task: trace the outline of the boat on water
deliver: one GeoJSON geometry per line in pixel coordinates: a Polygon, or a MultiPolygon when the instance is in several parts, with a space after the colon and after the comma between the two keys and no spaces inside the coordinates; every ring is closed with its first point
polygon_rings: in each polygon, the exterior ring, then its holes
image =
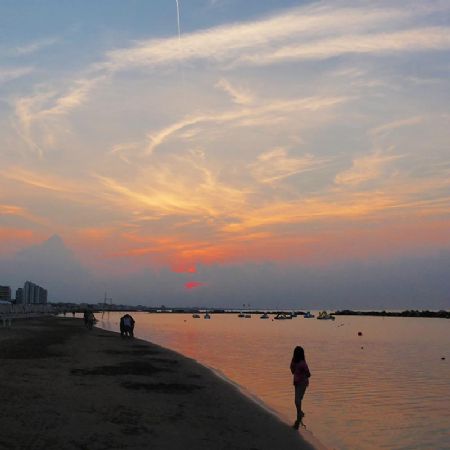
{"type": "Polygon", "coordinates": [[[205,319],[211,319],[211,317],[209,313],[205,313],[204,318],[205,319]]]}
{"type": "Polygon", "coordinates": [[[310,311],[307,312],[302,316],[307,319],[310,318],[314,318],[315,316],[313,313],[312,315],[310,311]]]}
{"type": "Polygon", "coordinates": [[[201,318],[200,317],[200,315],[198,314],[194,314],[191,316],[195,319],[201,318]]]}
{"type": "Polygon", "coordinates": [[[269,319],[269,315],[266,313],[265,313],[261,315],[260,318],[261,319],[269,319]]]}
{"type": "Polygon", "coordinates": [[[324,310],[325,311],[321,311],[318,316],[317,319],[322,320],[335,320],[335,317],[332,315],[328,313],[324,310]]]}
{"type": "Polygon", "coordinates": [[[291,313],[287,313],[283,312],[281,313],[277,313],[277,314],[274,318],[274,319],[279,320],[285,320],[292,319],[292,315],[291,313]]]}
{"type": "Polygon", "coordinates": [[[239,318],[251,318],[251,314],[248,312],[243,312],[246,310],[248,311],[250,308],[250,304],[246,305],[247,304],[243,304],[243,308],[238,315],[239,318]]]}

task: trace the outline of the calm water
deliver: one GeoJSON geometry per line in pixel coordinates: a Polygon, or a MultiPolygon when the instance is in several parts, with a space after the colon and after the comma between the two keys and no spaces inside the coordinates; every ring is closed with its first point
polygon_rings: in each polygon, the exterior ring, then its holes
{"type": "MultiPolygon", "coordinates": [[[[327,446],[337,449],[450,449],[450,321],[442,319],[408,318],[342,317],[333,322],[299,317],[292,320],[262,320],[257,316],[243,320],[235,315],[213,315],[211,320],[194,319],[189,315],[135,313],[136,325],[136,336],[175,350],[218,370],[261,400],[288,422],[292,422],[295,417],[292,382],[289,367],[292,351],[295,345],[303,345],[312,376],[304,401],[305,421],[307,428],[327,446]]],[[[105,314],[99,326],[118,331],[119,313],[105,314]]]]}

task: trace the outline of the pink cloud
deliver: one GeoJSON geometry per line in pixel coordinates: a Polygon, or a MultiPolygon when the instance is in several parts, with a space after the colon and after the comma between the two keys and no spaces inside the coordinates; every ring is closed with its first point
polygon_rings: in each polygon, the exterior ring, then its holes
{"type": "Polygon", "coordinates": [[[206,286],[206,283],[199,282],[195,281],[193,281],[185,283],[184,287],[187,289],[194,289],[199,287],[206,286]]]}

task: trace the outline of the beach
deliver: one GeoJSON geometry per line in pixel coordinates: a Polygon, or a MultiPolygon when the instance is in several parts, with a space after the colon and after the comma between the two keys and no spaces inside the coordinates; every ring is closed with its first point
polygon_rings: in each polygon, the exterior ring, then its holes
{"type": "Polygon", "coordinates": [[[240,393],[236,388],[193,360],[154,344],[133,338],[121,338],[119,334],[99,329],[87,330],[81,319],[48,317],[16,321],[11,328],[0,328],[0,395],[2,432],[0,436],[0,449],[84,449],[88,450],[113,449],[244,449],[248,450],[281,449],[313,449],[312,445],[305,441],[300,434],[240,393]]]}

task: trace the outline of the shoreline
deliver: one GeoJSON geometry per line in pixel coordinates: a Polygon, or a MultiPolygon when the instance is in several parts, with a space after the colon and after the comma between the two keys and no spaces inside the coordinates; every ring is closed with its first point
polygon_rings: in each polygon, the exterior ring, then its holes
{"type": "MultiPolygon", "coordinates": [[[[226,376],[226,375],[219,370],[202,363],[195,359],[185,355],[179,352],[141,338],[135,338],[135,340],[151,344],[165,351],[171,352],[194,363],[199,365],[210,372],[212,376],[216,377],[228,384],[238,392],[238,394],[246,398],[258,408],[262,409],[269,414],[276,420],[290,427],[289,421],[287,417],[281,415],[266,404],[260,399],[245,388],[226,376]]],[[[302,439],[312,446],[314,450],[328,450],[311,431],[301,428],[298,431],[302,439]]],[[[119,335],[119,331],[105,330],[106,331],[119,335]]],[[[105,329],[98,327],[98,329],[105,329]]]]}
{"type": "MultiPolygon", "coordinates": [[[[291,423],[288,417],[281,414],[272,408],[246,388],[225,375],[225,374],[218,369],[203,363],[193,358],[175,350],[163,346],[142,338],[136,338],[139,340],[156,346],[164,350],[174,353],[182,358],[190,360],[211,372],[212,376],[217,377],[234,388],[239,394],[243,396],[251,402],[257,407],[265,411],[277,420],[291,428],[291,423]]],[[[322,443],[319,438],[315,436],[313,432],[306,428],[300,427],[298,431],[302,438],[316,450],[329,450],[329,448],[322,443]]],[[[119,335],[119,331],[108,330],[100,327],[97,328],[119,335]]]]}
{"type": "Polygon", "coordinates": [[[97,328],[90,331],[85,328],[81,319],[50,317],[15,321],[13,328],[0,329],[0,374],[4,381],[0,387],[0,400],[5,406],[0,413],[3,428],[9,432],[0,434],[0,447],[15,449],[82,449],[93,450],[123,448],[141,449],[152,448],[173,450],[186,448],[205,449],[292,449],[317,449],[302,436],[212,370],[185,356],[147,341],[136,339],[122,339],[118,333],[97,328]]]}
{"type": "MultiPolygon", "coordinates": [[[[201,365],[211,371],[216,376],[232,386],[238,391],[240,395],[244,396],[259,408],[263,410],[272,416],[277,420],[289,426],[289,422],[287,417],[280,414],[265,403],[258,397],[253,394],[245,388],[232,380],[218,370],[203,364],[194,359],[190,358],[196,363],[201,365]]],[[[318,438],[308,429],[300,427],[298,431],[302,438],[308,443],[313,446],[314,450],[329,450],[329,448],[322,444],[318,438]]],[[[181,354],[180,355],[187,357],[181,354]]]]}

